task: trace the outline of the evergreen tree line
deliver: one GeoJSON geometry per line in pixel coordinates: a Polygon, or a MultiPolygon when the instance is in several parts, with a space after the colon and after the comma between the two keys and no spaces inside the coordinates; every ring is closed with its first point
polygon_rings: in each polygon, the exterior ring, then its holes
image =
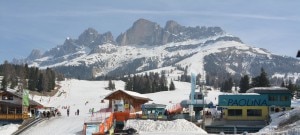
{"type": "MultiPolygon", "coordinates": [[[[237,78],[240,76],[235,75],[233,76],[228,73],[226,74],[221,74],[221,76],[218,76],[218,74],[213,75],[207,74],[205,78],[206,85],[214,86],[214,88],[218,88],[220,87],[221,92],[232,92],[232,88],[235,87],[236,90],[239,85],[240,90],[239,91],[240,93],[244,93],[249,89],[255,87],[270,87],[271,85],[270,81],[268,78],[267,74],[264,69],[265,68],[261,68],[261,72],[260,75],[256,76],[257,77],[250,78],[249,75],[245,75],[240,78],[240,80],[237,78]],[[251,78],[251,82],[250,81],[251,78]]],[[[300,83],[299,79],[294,85],[290,79],[289,82],[282,81],[282,87],[285,87],[292,91],[300,91],[300,87],[295,84],[300,84],[300,83]]],[[[191,77],[187,74],[188,67],[183,68],[177,65],[177,69],[184,71],[183,75],[182,75],[177,79],[180,81],[186,82],[190,82],[191,77]]],[[[201,76],[202,75],[198,74],[196,83],[199,84],[199,80],[201,76]]]]}
{"type": "MultiPolygon", "coordinates": [[[[265,69],[261,68],[261,72],[260,75],[255,77],[251,79],[252,80],[250,84],[250,80],[250,79],[248,75],[245,75],[241,78],[239,88],[240,86],[240,93],[244,93],[249,89],[255,87],[269,87],[271,86],[267,74],[264,70],[265,69]]],[[[290,91],[295,92],[299,90],[299,86],[295,84],[294,85],[290,79],[289,82],[282,81],[281,87],[285,87],[289,89],[290,91]]]]}
{"type": "MultiPolygon", "coordinates": [[[[270,87],[270,83],[266,72],[265,72],[263,68],[261,68],[261,74],[253,78],[251,78],[251,84],[250,81],[250,77],[247,75],[242,76],[239,83],[239,93],[244,93],[251,88],[256,87],[270,87]]],[[[224,81],[221,86],[220,90],[223,92],[231,92],[233,86],[236,87],[237,87],[236,82],[235,84],[232,78],[233,77],[230,77],[224,81]]]]}
{"type": "Polygon", "coordinates": [[[115,90],[115,84],[116,83],[112,82],[112,80],[109,80],[109,81],[107,89],[110,90],[115,90]]]}
{"type": "Polygon", "coordinates": [[[168,88],[168,83],[165,75],[162,71],[161,75],[160,75],[157,73],[150,72],[149,75],[146,73],[143,75],[134,75],[132,76],[128,75],[128,77],[122,79],[125,83],[125,90],[128,90],[140,93],[142,94],[147,93],[153,93],[161,91],[175,90],[175,86],[172,80],[171,81],[171,82],[168,88]]]}
{"type": "MultiPolygon", "coordinates": [[[[177,66],[177,69],[182,70],[184,73],[179,77],[178,78],[179,81],[184,82],[191,82],[191,75],[188,75],[188,66],[187,66],[184,68],[183,68],[179,66],[177,66]]],[[[201,76],[200,74],[197,74],[196,79],[196,85],[199,85],[200,84],[200,80],[201,76]]]]}
{"type": "Polygon", "coordinates": [[[1,81],[1,89],[3,90],[7,90],[7,88],[15,89],[16,88],[20,85],[22,85],[22,88],[28,89],[32,91],[43,92],[43,91],[48,92],[49,92],[54,89],[56,84],[55,82],[56,78],[58,78],[62,79],[63,77],[62,75],[57,73],[51,69],[49,68],[42,70],[36,67],[28,67],[28,65],[27,64],[23,65],[19,65],[11,64],[6,61],[5,60],[4,64],[0,65],[0,76],[4,76],[3,77],[1,81]]]}

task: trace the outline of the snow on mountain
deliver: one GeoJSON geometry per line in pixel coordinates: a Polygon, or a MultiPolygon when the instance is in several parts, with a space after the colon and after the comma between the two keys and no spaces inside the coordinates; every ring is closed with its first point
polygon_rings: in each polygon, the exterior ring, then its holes
{"type": "MultiPolygon", "coordinates": [[[[102,34],[98,33],[95,29],[89,28],[82,33],[77,39],[67,38],[63,44],[51,49],[43,54],[36,50],[25,60],[16,60],[17,63],[27,63],[31,66],[35,66],[41,68],[53,67],[56,71],[64,73],[66,77],[79,77],[82,79],[88,79],[106,76],[118,77],[122,76],[165,67],[180,67],[181,69],[188,67],[189,72],[198,73],[216,78],[220,78],[228,73],[233,76],[238,77],[247,74],[251,77],[259,74],[261,68],[264,68],[270,76],[277,74],[287,75],[293,73],[299,74],[300,62],[295,58],[279,56],[271,53],[264,49],[252,47],[244,43],[237,37],[225,32],[219,27],[190,27],[182,26],[174,21],[168,21],[164,28],[153,22],[143,19],[138,19],[125,33],[121,33],[115,41],[110,32],[102,34]],[[72,68],[72,70],[66,70],[72,68]]],[[[293,76],[293,80],[297,80],[298,76],[293,76]]]]}
{"type": "MultiPolygon", "coordinates": [[[[49,59],[49,57],[46,57],[38,59],[31,65],[38,66],[42,68],[50,67],[65,66],[77,66],[83,64],[88,65],[97,65],[97,63],[100,63],[101,67],[93,67],[99,72],[96,72],[95,76],[104,75],[108,73],[118,67],[122,66],[122,64],[127,63],[139,58],[144,58],[153,61],[157,62],[157,67],[163,67],[166,58],[170,58],[178,56],[186,56],[194,53],[196,54],[178,63],[183,66],[191,64],[192,71],[194,69],[195,73],[203,73],[203,58],[207,55],[212,53],[221,52],[221,48],[235,47],[239,49],[250,49],[245,45],[234,41],[230,41],[218,42],[214,44],[204,46],[204,43],[209,40],[214,40],[221,36],[217,36],[204,40],[190,40],[178,43],[169,43],[165,45],[151,47],[147,46],[118,46],[111,44],[106,44],[99,46],[99,50],[103,50],[99,53],[88,54],[88,51],[81,50],[73,54],[69,54],[62,57],[67,61],[63,61],[59,63],[55,63],[51,65],[42,66],[37,63],[49,59]],[[171,47],[186,46],[190,46],[193,45],[198,45],[198,48],[188,49],[180,49],[173,51],[167,51],[167,49],[171,47]],[[80,56],[70,60],[66,59],[71,55],[75,55],[80,56]]],[[[147,63],[145,59],[144,65],[139,66],[136,71],[143,71],[144,67],[147,67],[147,63]]]]}

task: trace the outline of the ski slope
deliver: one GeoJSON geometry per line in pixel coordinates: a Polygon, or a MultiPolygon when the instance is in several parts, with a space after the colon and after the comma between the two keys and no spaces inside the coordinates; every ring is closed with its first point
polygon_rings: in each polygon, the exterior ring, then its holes
{"type": "MultiPolygon", "coordinates": [[[[37,125],[30,128],[21,134],[22,135],[82,135],[83,123],[87,121],[98,120],[103,119],[110,114],[96,113],[92,116],[88,109],[94,108],[96,111],[107,107],[108,102],[101,103],[101,100],[111,91],[104,88],[108,86],[108,81],[88,81],[71,79],[73,80],[66,80],[58,83],[62,86],[59,91],[55,96],[51,97],[29,96],[34,100],[41,103],[46,106],[58,108],[63,115],[58,117],[53,117],[42,122],[37,125]],[[68,118],[66,109],[63,109],[63,106],[70,106],[70,115],[68,118]],[[80,115],[75,115],[76,109],[80,109],[80,115]]],[[[131,122],[131,126],[136,126],[140,128],[140,134],[144,135],[153,134],[167,135],[168,134],[208,134],[199,127],[187,126],[190,122],[179,120],[171,121],[172,125],[177,125],[177,128],[166,128],[171,124],[165,123],[158,123],[161,121],[146,121],[147,124],[152,123],[157,126],[143,127],[142,121],[135,121],[131,122]]],[[[173,81],[177,90],[173,91],[167,91],[148,94],[143,94],[154,101],[151,102],[155,103],[166,104],[168,108],[181,101],[188,98],[190,91],[190,83],[173,81]]],[[[285,112],[280,115],[272,116],[274,120],[266,127],[256,134],[263,134],[270,133],[276,129],[278,124],[288,118],[299,114],[299,101],[293,101],[292,103],[295,108],[294,110],[285,112]]],[[[19,125],[13,124],[0,127],[0,135],[9,135],[16,131],[19,125]]],[[[205,98],[206,102],[210,102],[217,103],[217,96],[223,93],[212,90],[214,91],[209,91],[208,96],[205,98]]],[[[281,131],[285,133],[290,132],[300,133],[297,123],[292,123],[287,130],[281,131]]],[[[124,89],[125,82],[120,81],[114,81],[117,89],[124,89]]]]}

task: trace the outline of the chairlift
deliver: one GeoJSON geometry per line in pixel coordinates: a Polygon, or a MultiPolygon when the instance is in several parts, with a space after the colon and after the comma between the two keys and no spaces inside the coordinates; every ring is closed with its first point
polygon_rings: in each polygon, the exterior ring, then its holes
{"type": "Polygon", "coordinates": [[[299,49],[296,57],[300,57],[300,51],[299,49]]]}

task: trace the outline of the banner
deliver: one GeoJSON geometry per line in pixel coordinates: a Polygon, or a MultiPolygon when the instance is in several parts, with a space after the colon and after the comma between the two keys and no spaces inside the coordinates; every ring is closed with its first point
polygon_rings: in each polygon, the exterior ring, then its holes
{"type": "Polygon", "coordinates": [[[22,101],[22,105],[25,106],[29,106],[29,91],[27,90],[23,90],[22,101]]]}

